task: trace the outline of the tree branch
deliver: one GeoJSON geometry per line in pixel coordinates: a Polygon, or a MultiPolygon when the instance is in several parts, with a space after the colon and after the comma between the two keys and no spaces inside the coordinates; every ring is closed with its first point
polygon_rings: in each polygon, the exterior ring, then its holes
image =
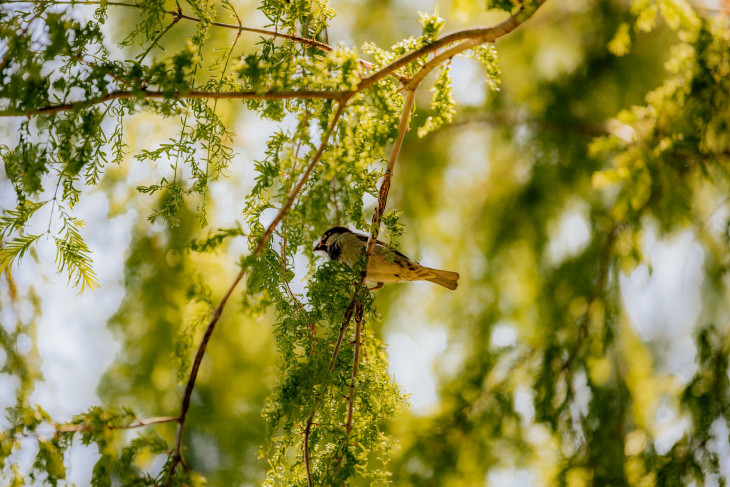
{"type": "Polygon", "coordinates": [[[348,410],[347,415],[346,426],[345,428],[348,436],[351,432],[353,424],[354,408],[354,400],[356,389],[356,382],[358,374],[361,348],[362,343],[361,332],[362,328],[363,306],[360,301],[356,301],[355,322],[355,338],[353,360],[353,367],[351,381],[351,387],[348,399],[348,410]]]}
{"type": "MultiPolygon", "coordinates": [[[[397,137],[390,156],[388,165],[381,184],[378,199],[378,205],[374,211],[371,224],[371,232],[367,244],[365,266],[366,271],[373,252],[378,235],[380,226],[381,218],[386,206],[393,173],[398,156],[408,129],[411,113],[415,99],[415,92],[417,85],[406,89],[406,95],[399,125],[397,137]]],[[[363,283],[367,274],[364,271],[362,278],[363,283]]]]}
{"type": "MultiPolygon", "coordinates": [[[[241,32],[257,33],[263,35],[290,40],[296,42],[304,44],[309,46],[318,48],[326,52],[334,50],[330,45],[313,39],[307,38],[292,34],[287,34],[275,31],[271,31],[264,29],[254,28],[219,22],[210,22],[209,25],[241,32]]],[[[181,19],[197,22],[202,22],[199,18],[193,17],[188,15],[182,14],[181,19]]],[[[172,15],[178,15],[175,11],[164,11],[172,15]]],[[[372,67],[373,65],[365,61],[360,62],[365,63],[372,67]]]]}
{"type": "MultiPolygon", "coordinates": [[[[358,92],[370,87],[383,78],[393,73],[397,70],[422,56],[435,52],[441,48],[467,38],[475,43],[461,49],[449,49],[447,57],[440,57],[440,62],[464,50],[486,42],[493,42],[498,38],[512,31],[535,13],[534,12],[547,0],[540,0],[539,4],[535,9],[529,10],[522,8],[503,22],[494,27],[478,27],[459,30],[443,36],[430,44],[405,55],[382,68],[363,80],[358,87],[358,92]]],[[[419,75],[424,69],[428,70],[417,80],[412,80],[405,85],[409,88],[415,89],[425,75],[436,67],[432,60],[425,64],[419,75]]]]}
{"type": "Polygon", "coordinates": [[[188,92],[178,92],[171,95],[161,91],[141,91],[137,92],[118,90],[94,99],[49,106],[28,110],[20,110],[14,109],[0,110],[0,117],[11,117],[54,114],[58,112],[78,109],[114,100],[135,98],[144,99],[225,99],[260,100],[305,99],[329,99],[338,100],[352,97],[354,93],[349,91],[307,90],[297,90],[274,92],[238,91],[230,92],[192,90],[188,92]]]}
{"type": "Polygon", "coordinates": [[[182,11],[178,1],[177,4],[177,12],[174,13],[174,17],[173,19],[164,30],[160,32],[147,49],[137,58],[141,63],[147,55],[158,43],[163,36],[176,24],[181,20],[182,16],[182,11]]]}
{"type": "MultiPolygon", "coordinates": [[[[111,426],[105,425],[105,427],[111,430],[133,429],[155,424],[173,422],[178,421],[178,417],[165,416],[161,417],[156,417],[145,419],[138,419],[137,422],[128,425],[116,426],[111,426]]],[[[94,429],[85,424],[62,424],[58,425],[54,424],[55,431],[59,433],[86,431],[90,431],[94,429]]]]}
{"type": "MultiPolygon", "coordinates": [[[[246,268],[244,266],[240,271],[212,314],[203,337],[197,351],[187,383],[183,397],[175,447],[172,457],[167,484],[171,485],[175,470],[182,459],[181,452],[183,437],[184,426],[197,376],[209,341],[227,303],[234,290],[245,275],[246,268]]],[[[349,97],[340,100],[336,111],[327,131],[322,135],[322,140],[315,155],[301,177],[299,183],[292,189],[286,202],[269,225],[251,255],[257,255],[262,251],[277,226],[288,212],[310,176],[312,171],[321,158],[328,144],[330,138],[347,104],[349,97]]]]}
{"type": "Polygon", "coordinates": [[[341,324],[338,336],[328,370],[331,373],[334,369],[337,357],[347,328],[351,319],[359,293],[359,288],[358,288],[352,298],[345,313],[342,324],[341,324]]]}

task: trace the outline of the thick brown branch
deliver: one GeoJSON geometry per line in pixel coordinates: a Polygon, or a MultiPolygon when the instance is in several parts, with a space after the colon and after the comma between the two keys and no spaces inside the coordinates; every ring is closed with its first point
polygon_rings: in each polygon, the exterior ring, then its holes
{"type": "MultiPolygon", "coordinates": [[[[448,58],[469,48],[487,42],[493,42],[500,37],[512,31],[530,17],[537,9],[531,10],[521,9],[497,26],[489,27],[479,27],[464,29],[445,35],[428,45],[407,54],[387,65],[361,81],[357,91],[361,91],[370,87],[383,78],[421,57],[437,51],[441,48],[453,43],[468,39],[474,41],[474,43],[462,49],[454,51],[450,48],[448,58]]],[[[428,67],[422,76],[407,83],[407,87],[414,89],[426,75],[437,66],[429,62],[422,68],[421,72],[428,67]]],[[[547,0],[541,0],[538,8],[547,0]]],[[[440,63],[446,58],[442,57],[440,63]]]]}
{"type": "MultiPolygon", "coordinates": [[[[261,93],[253,91],[232,92],[192,91],[185,93],[177,93],[171,96],[159,91],[132,92],[128,91],[116,91],[92,100],[87,100],[38,108],[29,110],[0,110],[0,117],[27,116],[42,114],[51,114],[67,110],[72,110],[117,99],[137,98],[199,98],[214,99],[218,98],[231,99],[310,99],[314,98],[325,99],[344,99],[369,88],[386,76],[395,75],[397,70],[420,57],[436,52],[441,48],[459,41],[465,41],[437,55],[423,66],[417,75],[411,81],[401,76],[398,77],[409,90],[415,89],[423,79],[429,73],[445,60],[470,48],[486,42],[492,42],[513,30],[530,17],[535,11],[522,9],[497,26],[465,29],[448,34],[426,46],[407,54],[362,80],[354,92],[318,90],[309,91],[301,90],[261,93]]],[[[221,24],[237,30],[248,30],[233,24],[221,24]]],[[[182,18],[189,18],[174,11],[166,11],[182,18]]],[[[272,31],[262,31],[269,35],[273,35],[272,31]]],[[[297,38],[297,42],[303,42],[305,38],[297,38]]],[[[280,37],[290,35],[275,33],[280,37]]],[[[198,20],[190,16],[190,20],[198,20]]],[[[260,29],[252,29],[257,33],[260,29]]],[[[540,6],[546,1],[542,0],[540,6]]]]}
{"type": "Polygon", "coordinates": [[[254,100],[301,99],[333,99],[338,100],[351,97],[353,93],[345,91],[330,91],[324,90],[316,91],[297,90],[274,92],[238,91],[234,92],[205,91],[195,90],[183,93],[175,93],[171,95],[160,91],[145,91],[137,92],[118,90],[91,100],[84,100],[76,102],[54,105],[28,110],[0,110],[0,117],[11,117],[54,114],[61,111],[74,110],[119,99],[128,99],[132,98],[147,99],[231,99],[254,100]]]}

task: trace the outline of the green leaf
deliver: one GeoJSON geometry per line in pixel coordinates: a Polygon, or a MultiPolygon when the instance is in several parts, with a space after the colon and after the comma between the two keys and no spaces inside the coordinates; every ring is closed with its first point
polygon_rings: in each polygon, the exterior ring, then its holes
{"type": "Polygon", "coordinates": [[[11,272],[11,268],[14,260],[18,258],[22,258],[25,253],[42,235],[23,235],[15,238],[9,242],[5,242],[0,249],[0,274],[4,269],[9,275],[11,272]]]}
{"type": "Polygon", "coordinates": [[[99,286],[97,278],[92,266],[91,252],[80,234],[80,228],[84,225],[84,221],[71,217],[66,217],[64,224],[65,232],[61,238],[54,238],[56,245],[56,262],[59,274],[67,269],[69,275],[68,280],[69,283],[73,282],[73,287],[80,287],[80,293],[87,289],[93,290],[99,286]]]}
{"type": "Polygon", "coordinates": [[[418,136],[423,137],[444,125],[451,122],[455,113],[455,103],[450,72],[450,65],[448,63],[440,68],[437,79],[432,89],[433,95],[431,105],[431,109],[435,114],[427,118],[423,126],[418,129],[418,136]]]}

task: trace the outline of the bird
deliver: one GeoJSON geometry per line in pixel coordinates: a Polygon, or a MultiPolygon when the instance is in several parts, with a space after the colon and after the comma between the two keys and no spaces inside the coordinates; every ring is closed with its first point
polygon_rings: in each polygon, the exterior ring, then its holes
{"type": "MultiPolygon", "coordinates": [[[[457,288],[459,276],[457,272],[436,269],[423,266],[409,258],[399,251],[389,248],[383,241],[376,240],[373,254],[368,265],[366,281],[377,285],[370,290],[380,289],[386,283],[413,281],[428,281],[453,290],[457,288]]],[[[344,227],[336,226],[325,232],[313,250],[326,252],[330,259],[344,263],[351,267],[355,265],[364,253],[368,239],[368,235],[356,233],[344,227]]]]}

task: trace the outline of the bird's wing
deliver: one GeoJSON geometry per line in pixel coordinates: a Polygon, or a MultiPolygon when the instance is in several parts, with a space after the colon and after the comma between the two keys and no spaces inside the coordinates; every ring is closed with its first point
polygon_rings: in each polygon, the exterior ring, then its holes
{"type": "MultiPolygon", "coordinates": [[[[412,260],[405,255],[399,251],[390,247],[384,242],[376,238],[376,250],[379,246],[382,250],[381,252],[375,252],[387,255],[391,252],[397,256],[408,261],[412,260]]],[[[352,232],[363,242],[363,246],[367,243],[369,236],[367,235],[352,232]]]]}

